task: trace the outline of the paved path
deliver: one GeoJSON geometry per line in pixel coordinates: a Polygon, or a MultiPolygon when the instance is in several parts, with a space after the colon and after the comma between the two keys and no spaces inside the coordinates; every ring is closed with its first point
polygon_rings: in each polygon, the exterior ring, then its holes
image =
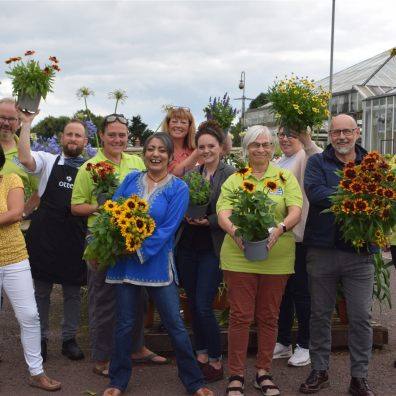
{"type": "MultiPolygon", "coordinates": [[[[0,395],[34,396],[47,394],[45,392],[27,386],[28,373],[23,359],[18,326],[9,304],[6,299],[3,311],[0,315],[0,349],[3,360],[0,364],[0,395]]],[[[49,344],[49,356],[45,368],[48,374],[63,382],[63,389],[55,394],[60,395],[75,396],[84,394],[89,395],[101,395],[107,384],[107,380],[92,373],[92,363],[87,359],[77,362],[72,362],[61,355],[59,335],[53,324],[49,344]]],[[[384,346],[383,350],[374,350],[369,375],[370,384],[375,391],[377,396],[396,396],[396,368],[392,367],[396,356],[396,271],[392,267],[393,302],[394,310],[383,308],[381,313],[378,304],[374,306],[373,319],[389,328],[389,344],[384,346]]],[[[186,394],[177,377],[176,366],[174,362],[165,366],[136,366],[126,395],[141,396],[182,396],[186,394]]],[[[336,351],[332,353],[330,373],[331,387],[320,392],[320,396],[331,396],[348,395],[347,388],[349,381],[349,354],[345,351],[336,351]]],[[[300,395],[297,390],[299,385],[306,377],[310,370],[309,366],[300,368],[290,368],[286,366],[286,360],[276,360],[273,366],[273,373],[276,383],[280,386],[283,396],[289,396],[300,395]]],[[[260,395],[259,391],[255,390],[252,385],[254,377],[254,354],[249,357],[246,378],[245,396],[260,395]]],[[[79,341],[88,356],[89,344],[86,319],[84,319],[79,337],[79,341]]],[[[60,322],[59,308],[59,291],[55,291],[54,312],[51,317],[52,324],[60,322]]],[[[226,380],[216,383],[211,386],[216,396],[223,395],[226,385],[226,380]]]]}

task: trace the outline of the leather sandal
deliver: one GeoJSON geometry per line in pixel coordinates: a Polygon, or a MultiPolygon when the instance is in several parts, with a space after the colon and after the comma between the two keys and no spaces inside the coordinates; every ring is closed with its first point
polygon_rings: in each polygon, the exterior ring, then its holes
{"type": "Polygon", "coordinates": [[[240,394],[240,396],[244,396],[244,377],[237,375],[233,375],[228,378],[229,383],[233,381],[237,381],[241,382],[241,386],[237,387],[238,386],[228,386],[226,389],[226,395],[228,395],[230,391],[231,392],[239,392],[240,394]]]}
{"type": "Polygon", "coordinates": [[[254,387],[257,389],[261,390],[262,394],[265,396],[279,396],[280,394],[279,387],[274,384],[270,385],[260,385],[263,381],[267,380],[272,381],[273,379],[272,375],[267,374],[259,376],[256,373],[256,378],[254,383],[254,387]],[[275,393],[271,395],[266,392],[269,390],[274,389],[278,390],[278,393],[275,393]]]}
{"type": "Polygon", "coordinates": [[[35,376],[30,376],[29,381],[29,385],[33,387],[48,391],[57,391],[61,389],[61,383],[48,377],[48,376],[43,373],[35,376]]]}
{"type": "Polygon", "coordinates": [[[116,388],[108,388],[104,391],[103,396],[119,396],[123,395],[123,393],[120,389],[116,388]]]}

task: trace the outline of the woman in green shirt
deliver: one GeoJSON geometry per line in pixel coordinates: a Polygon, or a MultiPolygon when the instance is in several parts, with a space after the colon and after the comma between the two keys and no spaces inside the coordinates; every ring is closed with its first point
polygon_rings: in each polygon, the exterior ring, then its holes
{"type": "Polygon", "coordinates": [[[244,371],[248,344],[250,323],[256,318],[258,339],[257,368],[255,386],[268,396],[280,395],[279,389],[273,382],[270,374],[273,350],[276,342],[279,307],[288,277],[294,272],[294,239],[290,230],[300,221],[302,201],[302,195],[298,182],[291,172],[277,167],[270,163],[274,150],[273,138],[267,127],[257,125],[249,128],[242,142],[243,153],[253,171],[242,179],[238,174],[232,175],[224,182],[217,206],[219,224],[227,234],[221,249],[220,258],[225,280],[227,284],[230,307],[230,317],[228,339],[228,366],[230,377],[226,394],[234,396],[243,395],[244,371]],[[232,213],[233,207],[230,195],[246,180],[254,182],[258,190],[263,189],[265,184],[270,179],[276,181],[279,188],[275,191],[271,191],[269,197],[277,204],[273,207],[275,220],[278,225],[271,230],[268,241],[269,257],[263,261],[248,261],[243,254],[243,241],[235,234],[236,228],[229,218],[232,213]]]}

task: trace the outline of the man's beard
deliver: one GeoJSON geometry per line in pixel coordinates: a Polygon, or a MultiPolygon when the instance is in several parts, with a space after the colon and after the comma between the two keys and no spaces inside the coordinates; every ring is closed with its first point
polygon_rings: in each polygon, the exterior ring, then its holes
{"type": "Polygon", "coordinates": [[[67,145],[63,147],[63,153],[68,157],[76,157],[80,156],[83,152],[84,151],[84,147],[77,146],[73,148],[71,148],[67,145]]]}
{"type": "Polygon", "coordinates": [[[12,141],[14,138],[14,133],[10,130],[4,129],[0,129],[0,141],[7,142],[12,141]]]}

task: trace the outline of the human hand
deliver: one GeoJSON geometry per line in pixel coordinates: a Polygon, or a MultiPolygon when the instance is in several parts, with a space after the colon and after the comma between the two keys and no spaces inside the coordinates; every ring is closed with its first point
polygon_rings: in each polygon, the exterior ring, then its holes
{"type": "Polygon", "coordinates": [[[15,106],[18,113],[19,118],[23,125],[24,124],[32,124],[33,121],[35,117],[39,114],[40,110],[39,109],[35,112],[33,113],[25,111],[23,111],[18,105],[15,106]]]}
{"type": "Polygon", "coordinates": [[[283,229],[282,231],[279,227],[273,227],[268,238],[267,246],[268,250],[271,250],[272,248],[277,242],[279,238],[283,233],[283,229]]]}

